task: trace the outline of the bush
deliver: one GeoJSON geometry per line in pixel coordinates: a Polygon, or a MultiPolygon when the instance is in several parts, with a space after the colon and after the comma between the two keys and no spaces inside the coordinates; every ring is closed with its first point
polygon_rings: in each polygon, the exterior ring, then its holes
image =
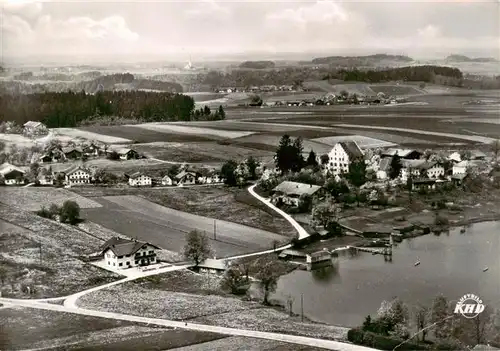
{"type": "Polygon", "coordinates": [[[445,226],[449,224],[449,221],[447,217],[441,215],[437,215],[435,219],[435,225],[440,226],[445,226]]]}
{"type": "Polygon", "coordinates": [[[53,220],[54,218],[54,216],[50,210],[45,208],[43,205],[40,210],[36,211],[36,215],[40,216],[41,217],[53,220]]]}
{"type": "Polygon", "coordinates": [[[347,336],[348,341],[352,342],[352,343],[361,345],[363,342],[364,332],[361,330],[357,328],[353,328],[348,331],[347,336]]]}
{"type": "MultiPolygon", "coordinates": [[[[402,342],[403,340],[398,339],[385,336],[371,332],[364,332],[358,328],[354,328],[349,330],[347,334],[347,339],[351,342],[358,345],[362,345],[375,348],[381,350],[392,350],[402,342]]],[[[398,350],[404,350],[408,351],[413,350],[429,350],[429,345],[408,342],[398,347],[398,350]]],[[[440,349],[443,350],[449,350],[447,349],[440,349]]]]}

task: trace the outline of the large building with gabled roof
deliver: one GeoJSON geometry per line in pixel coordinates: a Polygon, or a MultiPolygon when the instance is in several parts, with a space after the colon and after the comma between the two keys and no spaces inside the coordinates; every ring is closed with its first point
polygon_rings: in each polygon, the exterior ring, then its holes
{"type": "Polygon", "coordinates": [[[114,269],[125,269],[140,266],[145,266],[158,263],[155,251],[160,249],[160,248],[152,244],[135,240],[124,239],[117,237],[113,237],[101,246],[100,250],[104,258],[105,264],[114,269]]]}

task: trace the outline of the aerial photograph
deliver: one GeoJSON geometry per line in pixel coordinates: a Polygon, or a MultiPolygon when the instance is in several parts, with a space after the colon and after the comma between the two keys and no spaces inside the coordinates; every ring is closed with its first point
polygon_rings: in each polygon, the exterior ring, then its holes
{"type": "Polygon", "coordinates": [[[500,0],[129,0],[0,0],[0,351],[34,350],[41,351],[364,351],[457,350],[500,351],[500,0]]]}

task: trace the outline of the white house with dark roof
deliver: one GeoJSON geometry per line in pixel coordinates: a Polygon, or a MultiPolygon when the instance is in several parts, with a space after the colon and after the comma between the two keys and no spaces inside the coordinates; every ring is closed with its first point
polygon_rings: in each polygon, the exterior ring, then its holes
{"type": "Polygon", "coordinates": [[[20,168],[13,165],[9,163],[5,163],[1,165],[0,166],[0,176],[2,176],[4,180],[5,185],[19,185],[24,184],[25,180],[24,178],[25,174],[25,171],[20,168]]]}
{"type": "Polygon", "coordinates": [[[34,136],[45,135],[49,132],[47,128],[43,123],[35,121],[29,121],[23,124],[23,133],[28,136],[34,136]]]}
{"type": "Polygon", "coordinates": [[[329,158],[329,162],[325,166],[326,170],[334,175],[338,175],[349,171],[349,166],[354,160],[359,159],[363,159],[364,154],[356,142],[352,141],[346,141],[337,143],[328,154],[329,158]]]}
{"type": "Polygon", "coordinates": [[[192,185],[196,183],[196,176],[197,176],[195,172],[192,172],[184,170],[175,176],[175,180],[176,180],[178,186],[188,185],[192,185]]]}
{"type": "Polygon", "coordinates": [[[120,149],[116,150],[121,160],[139,159],[139,154],[135,150],[127,148],[122,148],[124,149],[120,149]]]}
{"type": "Polygon", "coordinates": [[[175,183],[174,182],[170,176],[166,175],[161,179],[161,184],[164,186],[171,186],[175,183]]]}
{"type": "Polygon", "coordinates": [[[115,237],[110,239],[104,244],[100,248],[101,253],[107,266],[117,269],[125,269],[140,266],[145,266],[158,263],[155,251],[161,248],[149,243],[115,237]]]}
{"type": "Polygon", "coordinates": [[[65,184],[70,186],[77,185],[81,185],[90,184],[92,176],[91,171],[87,169],[80,165],[76,165],[62,172],[65,176],[65,184]]]}
{"type": "Polygon", "coordinates": [[[469,167],[470,163],[469,161],[465,160],[463,161],[462,161],[453,165],[452,170],[452,175],[465,174],[467,173],[467,168],[469,167]]]}
{"type": "Polygon", "coordinates": [[[130,186],[151,186],[152,184],[152,178],[140,172],[136,172],[134,173],[129,175],[129,177],[128,181],[130,186]]]}
{"type": "Polygon", "coordinates": [[[321,196],[323,192],[321,187],[316,185],[307,184],[290,181],[284,181],[274,188],[271,193],[272,195],[271,200],[274,204],[280,202],[287,204],[287,205],[298,206],[301,195],[308,195],[312,197],[321,196]]]}

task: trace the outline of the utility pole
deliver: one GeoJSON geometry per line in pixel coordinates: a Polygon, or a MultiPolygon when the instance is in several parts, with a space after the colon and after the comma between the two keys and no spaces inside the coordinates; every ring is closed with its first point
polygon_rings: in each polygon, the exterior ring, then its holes
{"type": "Polygon", "coordinates": [[[304,319],[303,304],[303,293],[301,293],[301,320],[303,323],[304,319]]]}
{"type": "Polygon", "coordinates": [[[214,220],[214,241],[218,240],[216,238],[216,220],[214,220]]]}

